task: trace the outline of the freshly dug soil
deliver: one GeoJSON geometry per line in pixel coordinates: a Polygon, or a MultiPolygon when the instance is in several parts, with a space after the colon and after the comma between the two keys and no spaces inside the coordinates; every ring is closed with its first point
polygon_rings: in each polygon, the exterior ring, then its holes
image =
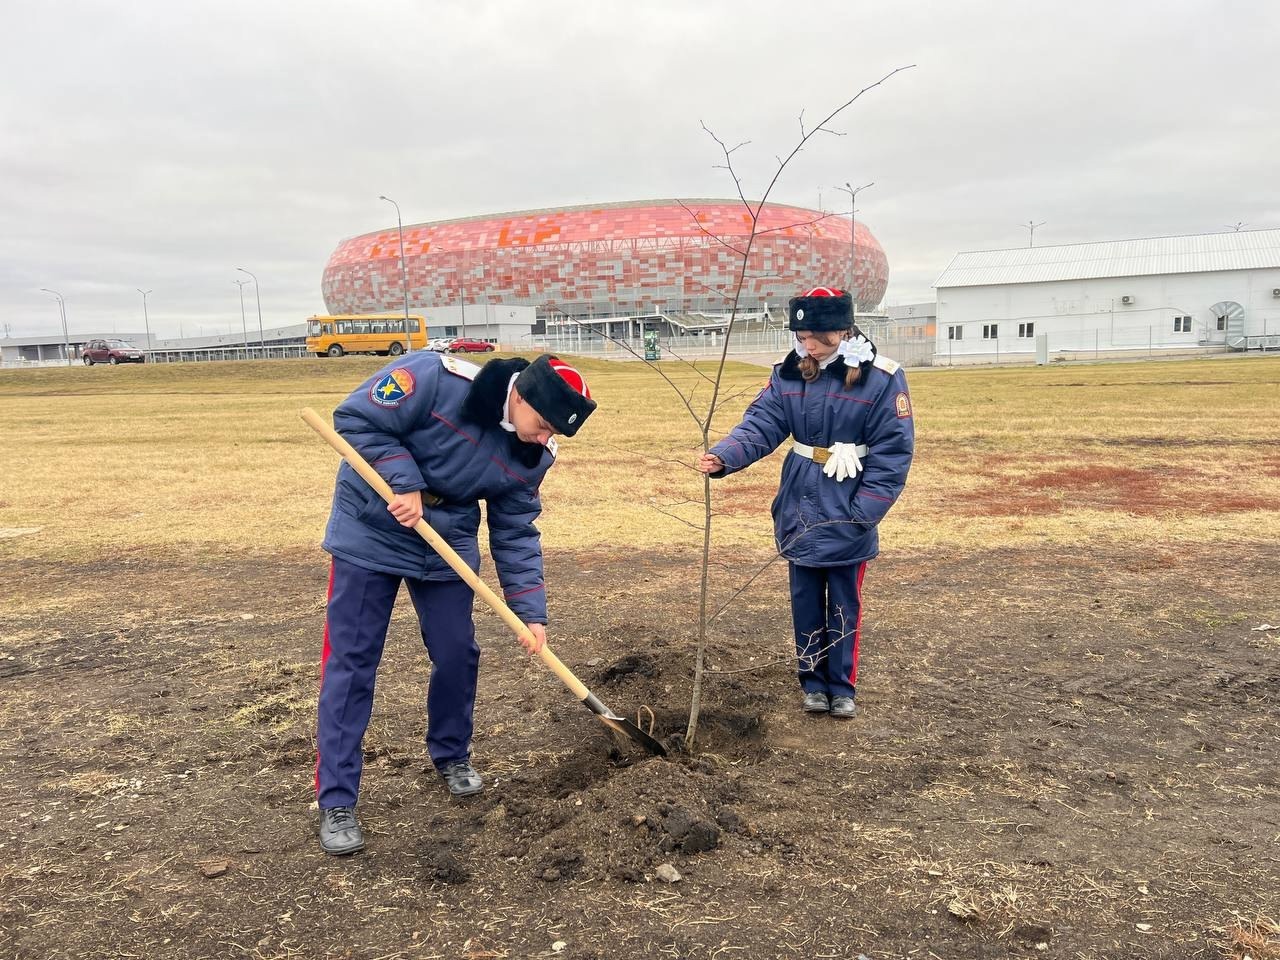
{"type": "MultiPolygon", "coordinates": [[[[873,563],[866,581],[858,718],[844,722],[801,714],[793,670],[784,566],[776,563],[713,624],[704,708],[694,751],[684,751],[698,583],[692,554],[553,556],[549,576],[556,653],[612,708],[649,725],[672,753],[657,759],[614,737],[484,611],[476,614],[484,652],[473,755],[488,788],[465,802],[451,799],[428,764],[422,742],[427,667],[407,597],[397,611],[380,676],[359,811],[368,835],[364,853],[337,860],[318,851],[312,797],[314,710],[327,558],[117,557],[81,567],[38,567],[6,553],[0,571],[17,599],[0,606],[0,853],[0,957],[576,957],[991,957],[1025,954],[1078,958],[1243,957],[1246,943],[1274,944],[1264,919],[1280,914],[1280,629],[1280,583],[1275,549],[1206,547],[1192,553],[999,551],[973,556],[894,556],[873,563]],[[33,616],[21,597],[82,597],[75,610],[33,616]]],[[[725,598],[759,566],[741,558],[715,576],[725,598]]]]}

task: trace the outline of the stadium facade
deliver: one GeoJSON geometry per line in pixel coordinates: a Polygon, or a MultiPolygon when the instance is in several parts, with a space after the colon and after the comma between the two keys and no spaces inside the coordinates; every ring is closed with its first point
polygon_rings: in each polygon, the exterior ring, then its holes
{"type": "MultiPolygon", "coordinates": [[[[729,311],[751,222],[743,203],[736,200],[660,200],[574,206],[406,225],[403,232],[410,310],[425,313],[465,304],[532,305],[550,326],[570,315],[579,320],[638,317],[660,320],[673,331],[715,327],[729,311]]],[[[804,286],[819,283],[848,286],[851,237],[849,218],[793,206],[769,203],[762,210],[739,311],[779,321],[787,299],[804,286]]],[[[395,312],[403,306],[398,231],[395,226],[341,241],[323,273],[322,293],[331,314],[395,312]]],[[[884,251],[865,224],[857,223],[855,286],[859,310],[868,311],[880,303],[887,285],[888,267],[884,251]]]]}

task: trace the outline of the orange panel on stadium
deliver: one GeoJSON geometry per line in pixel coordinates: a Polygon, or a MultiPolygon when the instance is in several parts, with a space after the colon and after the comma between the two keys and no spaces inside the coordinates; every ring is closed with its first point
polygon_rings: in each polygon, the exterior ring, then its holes
{"type": "MultiPolygon", "coordinates": [[[[553,307],[577,315],[609,316],[659,312],[727,313],[741,267],[741,253],[751,232],[751,219],[741,200],[670,200],[587,205],[406,225],[403,231],[411,310],[465,303],[501,303],[553,307]]],[[[794,206],[768,204],[761,212],[740,308],[754,310],[766,304],[780,305],[802,289],[818,284],[848,287],[850,252],[850,219],[794,206]]],[[[333,314],[394,312],[403,306],[397,228],[392,227],[342,241],[332,255],[323,273],[322,290],[328,311],[333,314]]],[[[868,228],[858,222],[855,285],[859,310],[870,310],[882,300],[889,276],[885,253],[868,228]]]]}

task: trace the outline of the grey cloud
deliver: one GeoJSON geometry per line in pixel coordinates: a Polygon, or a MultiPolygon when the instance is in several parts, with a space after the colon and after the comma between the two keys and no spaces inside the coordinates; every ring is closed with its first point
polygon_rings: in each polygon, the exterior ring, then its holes
{"type": "Polygon", "coordinates": [[[1269,3],[1036,3],[663,2],[415,3],[138,3],[29,4],[0,38],[0,178],[0,318],[22,334],[55,329],[58,314],[40,286],[63,290],[73,328],[127,327],[141,308],[135,287],[151,288],[152,321],[166,334],[182,323],[239,328],[238,265],[258,273],[267,323],[291,322],[323,308],[318,287],[324,263],[340,239],[395,223],[383,193],[397,198],[408,222],[552,205],[652,197],[733,195],[703,120],[728,142],[751,141],[734,156],[749,195],[757,195],[797,137],[800,110],[809,123],[897,65],[919,64],[861,100],[795,160],[772,199],[843,210],[836,183],[876,181],[859,199],[860,214],[887,250],[894,303],[932,297],[929,285],[957,250],[1024,244],[1026,220],[1046,221],[1037,243],[1211,231],[1241,220],[1256,228],[1280,224],[1274,115],[1280,84],[1270,64],[1280,20],[1269,3]]]}

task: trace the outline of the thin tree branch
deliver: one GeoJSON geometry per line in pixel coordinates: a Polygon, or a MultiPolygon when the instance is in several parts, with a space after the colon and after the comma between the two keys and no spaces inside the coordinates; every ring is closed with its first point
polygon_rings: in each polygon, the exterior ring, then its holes
{"type": "Polygon", "coordinates": [[[707,237],[730,250],[739,256],[743,255],[743,252],[719,236],[706,229],[698,219],[697,213],[690,208],[681,200],[677,199],[677,203],[690,214],[695,226],[707,237]]]}
{"type": "MultiPolygon", "coordinates": [[[[684,394],[664,371],[635,350],[626,342],[601,331],[594,331],[606,339],[622,347],[661,376],[675,392],[680,399],[694,422],[701,426],[701,420],[684,394]]],[[[581,327],[593,328],[572,315],[558,309],[553,304],[549,307],[564,316],[572,322],[581,327]]]]}
{"type": "Polygon", "coordinates": [[[652,509],[667,516],[696,530],[704,530],[703,527],[673,513],[664,509],[659,504],[649,503],[648,506],[652,509]]]}

